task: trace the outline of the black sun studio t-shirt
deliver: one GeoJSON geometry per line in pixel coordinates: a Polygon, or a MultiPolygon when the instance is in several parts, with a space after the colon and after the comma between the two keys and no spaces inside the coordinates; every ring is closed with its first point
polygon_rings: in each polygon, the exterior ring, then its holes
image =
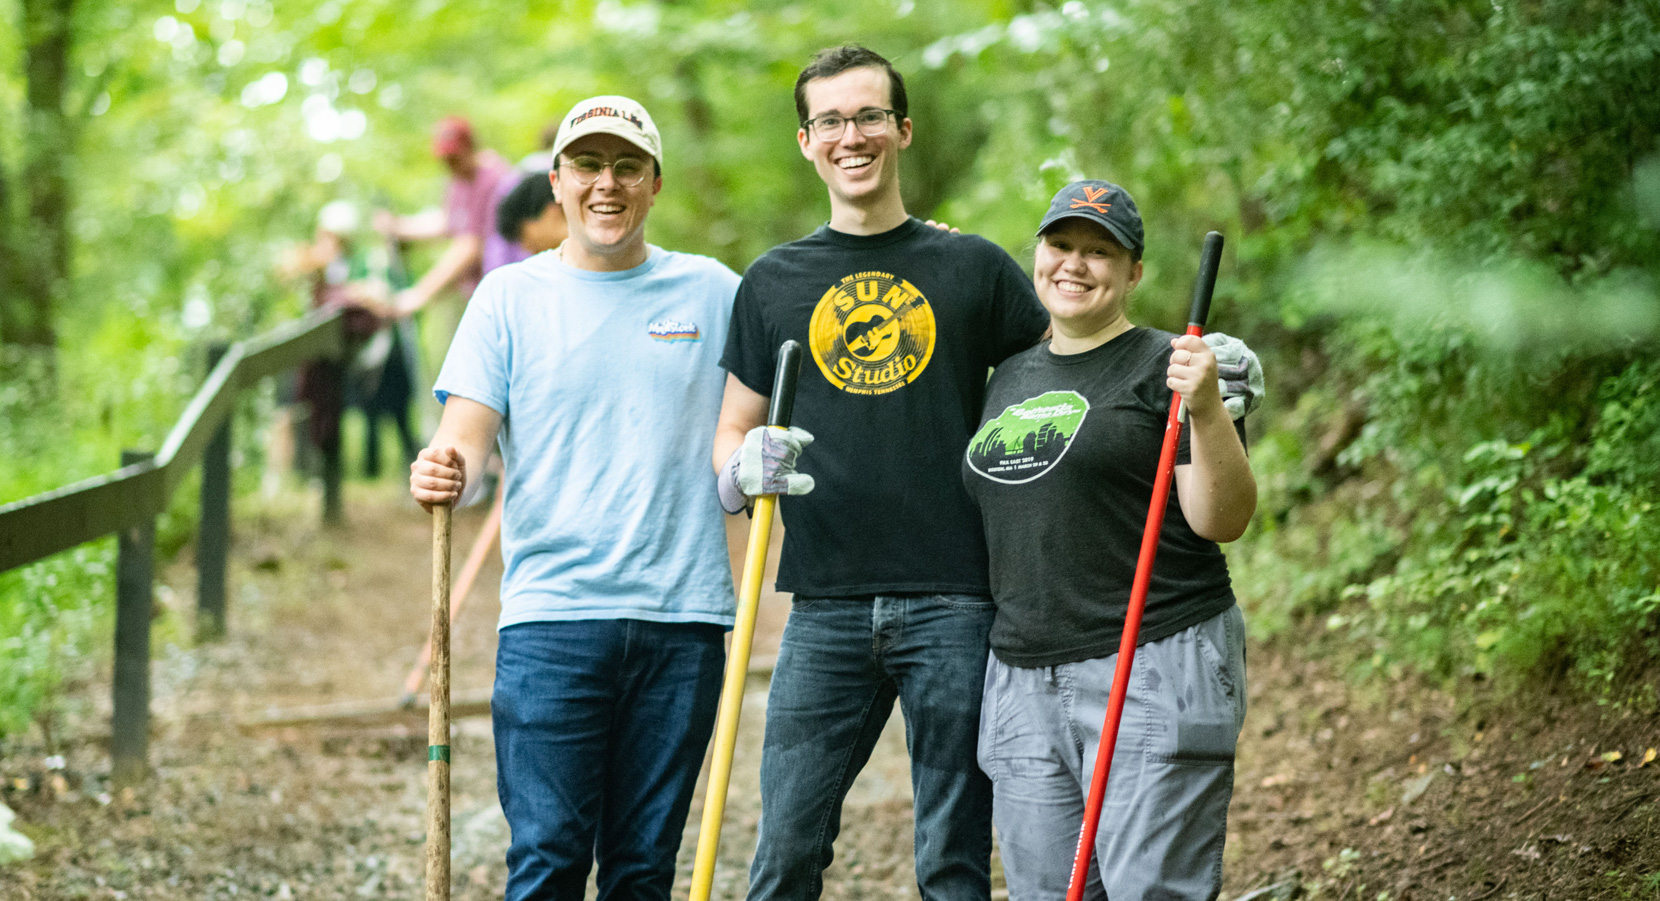
{"type": "MultiPolygon", "coordinates": [[[[1137,327],[1088,352],[1072,355],[1054,355],[1046,343],[1006,360],[990,381],[983,420],[961,462],[962,479],[982,512],[991,559],[991,581],[997,612],[991,634],[992,650],[1004,664],[1023,667],[1050,666],[1109,656],[1119,648],[1172,395],[1165,382],[1173,334],[1137,327]]],[[[1228,609],[1235,603],[1225,559],[1217,544],[1195,534],[1182,515],[1173,479],[1138,643],[1156,642],[1228,609]]],[[[1178,444],[1177,465],[1190,462],[1187,427],[1178,444]]]]}
{"type": "Polygon", "coordinates": [[[935,592],[989,594],[986,551],[979,516],[959,477],[958,462],[979,419],[988,368],[1038,341],[1048,321],[1023,270],[999,247],[976,236],[947,234],[914,219],[884,234],[857,237],[823,227],[803,239],[776,247],[749,266],[738,292],[722,365],[752,391],[770,395],[779,347],[787,339],[797,339],[805,350],[792,422],[816,436],[798,460],[798,469],[816,479],[812,493],[780,499],[785,535],[777,588],[803,596],[845,597],[883,593],[935,592]]]}

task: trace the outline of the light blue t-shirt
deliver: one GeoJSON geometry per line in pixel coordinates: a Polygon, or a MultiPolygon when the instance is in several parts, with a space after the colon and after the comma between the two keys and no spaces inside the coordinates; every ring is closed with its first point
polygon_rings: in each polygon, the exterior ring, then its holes
{"type": "Polygon", "coordinates": [[[647,262],[624,272],[592,272],[568,267],[551,251],[488,273],[468,304],[433,391],[441,404],[452,394],[482,403],[504,415],[499,443],[506,467],[501,628],[532,621],[627,618],[663,622],[733,623],[735,605],[724,525],[710,459],[726,374],[719,364],[739,276],[713,259],[650,247],[647,262]]]}

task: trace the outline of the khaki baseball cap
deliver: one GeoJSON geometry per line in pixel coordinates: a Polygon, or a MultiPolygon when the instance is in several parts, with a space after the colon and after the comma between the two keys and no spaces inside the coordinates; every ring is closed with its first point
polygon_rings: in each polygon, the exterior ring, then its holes
{"type": "Polygon", "coordinates": [[[562,119],[552,149],[555,158],[573,141],[590,134],[610,134],[625,139],[649,154],[661,165],[662,159],[660,134],[652,119],[642,105],[627,97],[616,95],[601,95],[581,101],[562,119]]]}

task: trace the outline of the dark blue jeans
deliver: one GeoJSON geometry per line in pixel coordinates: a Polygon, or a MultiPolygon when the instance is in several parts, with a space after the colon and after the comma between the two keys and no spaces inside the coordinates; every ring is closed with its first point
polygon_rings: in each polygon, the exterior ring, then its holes
{"type": "Polygon", "coordinates": [[[696,780],[715,721],[724,669],[724,627],[705,624],[669,624],[631,620],[529,622],[501,630],[492,708],[501,805],[511,828],[507,901],[581,901],[592,862],[598,861],[598,899],[669,899],[676,857],[696,780]]]}
{"type": "Polygon", "coordinates": [[[992,790],[975,757],[989,632],[995,611],[989,598],[959,595],[884,595],[860,598],[796,598],[783,637],[769,692],[760,779],[762,804],[758,846],[751,870],[750,899],[818,899],[822,890],[822,871],[831,863],[845,795],[869,757],[897,698],[905,717],[914,798],[916,875],[923,901],[985,901],[989,896],[992,790]]]}

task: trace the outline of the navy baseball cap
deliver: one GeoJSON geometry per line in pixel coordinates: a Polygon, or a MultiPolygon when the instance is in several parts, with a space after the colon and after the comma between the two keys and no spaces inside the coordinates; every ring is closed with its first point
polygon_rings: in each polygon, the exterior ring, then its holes
{"type": "Polygon", "coordinates": [[[1040,236],[1053,224],[1063,219],[1073,217],[1085,218],[1102,226],[1125,248],[1138,254],[1144,250],[1144,236],[1142,219],[1133,199],[1122,186],[1099,180],[1084,180],[1069,184],[1055,195],[1037,230],[1040,236]]]}

